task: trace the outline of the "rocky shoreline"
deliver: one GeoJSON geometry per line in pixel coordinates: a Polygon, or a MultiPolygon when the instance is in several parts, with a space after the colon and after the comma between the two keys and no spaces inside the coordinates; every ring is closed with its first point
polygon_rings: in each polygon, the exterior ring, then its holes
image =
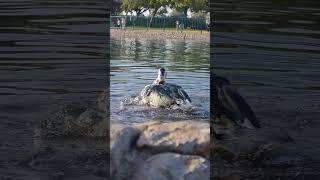
{"type": "Polygon", "coordinates": [[[152,122],[133,125],[127,125],[116,123],[111,123],[110,133],[111,169],[111,179],[128,179],[139,180],[144,179],[148,180],[165,179],[209,179],[210,173],[210,164],[209,160],[210,152],[210,128],[208,122],[183,121],[177,122],[152,122]]]}
{"type": "Polygon", "coordinates": [[[193,121],[189,120],[172,122],[173,121],[163,122],[155,121],[142,123],[130,124],[125,124],[113,121],[108,124],[105,111],[102,110],[106,107],[105,93],[102,93],[96,104],[77,104],[77,103],[66,105],[55,111],[48,117],[35,124],[34,129],[34,154],[23,163],[38,169],[41,165],[52,166],[52,164],[58,165],[52,169],[57,169],[49,178],[63,179],[68,178],[68,173],[58,163],[78,167],[78,171],[83,168],[78,166],[82,164],[87,164],[88,168],[81,170],[90,175],[90,179],[97,179],[111,175],[111,179],[144,179],[148,180],[165,179],[209,179],[210,173],[210,163],[209,159],[211,146],[210,141],[210,125],[208,121],[193,121]],[[110,153],[110,172],[108,169],[107,154],[110,153]],[[82,158],[90,160],[90,162],[81,162],[82,158]],[[104,140],[110,138],[110,144],[104,140]],[[110,129],[110,137],[107,136],[110,129]],[[78,153],[84,150],[84,154],[78,153]],[[48,159],[48,156],[55,157],[48,159]],[[90,142],[88,147],[88,139],[90,142]],[[81,146],[80,150],[77,146],[81,146]],[[92,163],[91,159],[95,159],[92,163]],[[93,163],[96,162],[96,167],[93,163]],[[75,141],[77,145],[73,144],[75,141]]]}
{"type": "Polygon", "coordinates": [[[51,174],[39,175],[43,179],[66,179],[80,176],[95,180],[102,179],[111,175],[111,179],[120,180],[132,179],[137,180],[155,180],[186,179],[190,180],[209,179],[210,175],[215,179],[262,179],[271,177],[292,178],[296,176],[294,169],[299,168],[301,164],[289,165],[292,160],[299,162],[304,160],[298,158],[294,159],[294,149],[288,147],[291,142],[289,136],[278,134],[276,139],[271,140],[263,135],[259,130],[248,130],[235,127],[211,127],[208,121],[185,120],[179,121],[155,121],[140,123],[122,123],[111,120],[108,124],[106,108],[106,96],[104,92],[98,99],[96,103],[90,104],[72,104],[64,106],[45,119],[35,124],[34,129],[34,151],[32,155],[18,164],[43,171],[43,166],[47,167],[51,174]]]}
{"type": "Polygon", "coordinates": [[[110,32],[110,37],[116,39],[128,38],[149,39],[153,39],[157,40],[168,39],[185,40],[202,41],[209,42],[210,40],[210,33],[205,31],[204,30],[202,34],[198,32],[186,31],[188,32],[183,32],[161,31],[152,31],[132,30],[127,30],[111,29],[110,32]]]}

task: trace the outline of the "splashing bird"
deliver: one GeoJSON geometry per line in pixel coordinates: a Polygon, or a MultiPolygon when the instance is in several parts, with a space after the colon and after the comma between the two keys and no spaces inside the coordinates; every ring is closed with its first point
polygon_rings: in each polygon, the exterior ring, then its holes
{"type": "Polygon", "coordinates": [[[165,69],[163,67],[158,69],[158,75],[153,84],[148,85],[141,91],[140,96],[142,99],[142,103],[145,104],[149,105],[153,107],[165,107],[163,108],[172,107],[173,105],[177,105],[179,106],[183,104],[190,103],[191,103],[191,100],[188,94],[183,90],[181,86],[172,83],[168,83],[166,82],[166,78],[167,74],[165,69]]]}

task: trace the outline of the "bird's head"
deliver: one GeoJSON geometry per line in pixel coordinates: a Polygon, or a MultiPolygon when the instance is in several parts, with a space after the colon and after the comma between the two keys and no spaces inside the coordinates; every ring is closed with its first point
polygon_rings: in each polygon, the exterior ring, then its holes
{"type": "Polygon", "coordinates": [[[165,82],[166,76],[166,72],[164,68],[162,66],[160,69],[159,67],[158,74],[157,78],[154,83],[157,84],[164,84],[165,82]]]}

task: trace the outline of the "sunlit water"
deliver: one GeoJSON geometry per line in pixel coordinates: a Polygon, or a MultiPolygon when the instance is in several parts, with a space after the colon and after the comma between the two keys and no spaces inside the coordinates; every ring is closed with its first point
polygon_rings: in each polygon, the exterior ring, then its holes
{"type": "Polygon", "coordinates": [[[173,120],[200,119],[209,119],[209,75],[209,42],[166,40],[159,41],[143,39],[112,39],[111,44],[111,81],[110,96],[111,120],[127,122],[141,122],[155,120],[173,120]],[[147,106],[135,105],[128,105],[122,106],[121,101],[129,97],[138,95],[145,86],[152,83],[157,76],[157,68],[161,66],[167,69],[167,82],[178,84],[187,92],[192,100],[192,108],[169,109],[153,108],[147,106]]]}

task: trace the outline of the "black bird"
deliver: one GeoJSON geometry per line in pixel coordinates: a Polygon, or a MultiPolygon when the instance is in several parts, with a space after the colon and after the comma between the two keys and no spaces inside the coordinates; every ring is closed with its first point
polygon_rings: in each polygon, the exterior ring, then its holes
{"type": "Polygon", "coordinates": [[[222,115],[232,120],[237,124],[243,127],[245,127],[251,129],[260,128],[260,125],[256,117],[255,113],[254,113],[249,105],[244,99],[231,85],[230,81],[225,78],[222,77],[214,74],[213,79],[213,84],[216,96],[214,105],[216,106],[214,112],[215,116],[221,119],[222,115]]]}

